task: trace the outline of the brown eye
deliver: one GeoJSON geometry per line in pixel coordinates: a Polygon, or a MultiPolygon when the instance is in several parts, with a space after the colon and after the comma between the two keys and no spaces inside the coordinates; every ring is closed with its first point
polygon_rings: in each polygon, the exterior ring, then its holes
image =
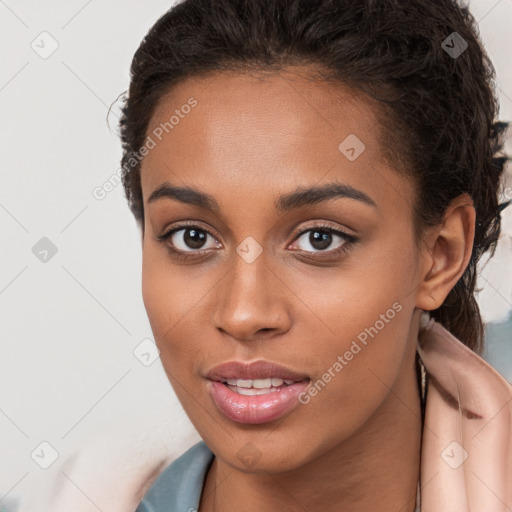
{"type": "Polygon", "coordinates": [[[302,238],[302,246],[298,249],[309,252],[328,252],[335,251],[346,244],[349,244],[355,240],[355,237],[346,234],[340,231],[324,228],[314,228],[303,232],[297,239],[298,243],[302,238]],[[338,238],[336,245],[327,251],[326,251],[333,243],[338,238]]]}
{"type": "Polygon", "coordinates": [[[188,227],[175,230],[166,237],[177,250],[188,252],[187,251],[209,248],[204,246],[205,245],[210,234],[204,230],[193,227],[188,227]]]}
{"type": "Polygon", "coordinates": [[[194,249],[200,249],[205,243],[207,236],[203,231],[198,230],[194,228],[187,228],[183,230],[183,234],[181,237],[183,243],[188,247],[194,249]]]}
{"type": "Polygon", "coordinates": [[[318,250],[322,250],[326,249],[331,245],[332,241],[332,234],[324,231],[312,230],[309,236],[308,243],[314,248],[318,250]]]}
{"type": "Polygon", "coordinates": [[[210,232],[195,225],[182,225],[169,230],[165,233],[157,237],[157,240],[166,245],[173,255],[180,257],[193,257],[209,251],[207,250],[221,246],[210,232]],[[208,247],[209,238],[211,241],[208,247]]]}

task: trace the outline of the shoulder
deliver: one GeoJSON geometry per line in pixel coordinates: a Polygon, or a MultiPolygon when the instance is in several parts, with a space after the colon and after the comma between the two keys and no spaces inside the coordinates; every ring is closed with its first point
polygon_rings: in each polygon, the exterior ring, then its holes
{"type": "Polygon", "coordinates": [[[135,512],[168,512],[176,510],[197,510],[206,472],[213,461],[214,455],[204,442],[200,441],[190,448],[162,471],[142,499],[135,512]]]}
{"type": "Polygon", "coordinates": [[[506,492],[512,480],[511,450],[512,442],[512,385],[483,358],[471,350],[439,323],[431,319],[423,330],[418,350],[427,372],[428,387],[421,453],[421,500],[428,509],[432,508],[456,509],[460,503],[467,503],[466,510],[497,510],[504,505],[512,506],[512,495],[506,492]]]}

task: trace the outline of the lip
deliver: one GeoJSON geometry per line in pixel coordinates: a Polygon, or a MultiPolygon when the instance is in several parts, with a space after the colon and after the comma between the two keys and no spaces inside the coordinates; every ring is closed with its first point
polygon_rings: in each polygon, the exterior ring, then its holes
{"type": "Polygon", "coordinates": [[[271,422],[284,416],[300,405],[298,396],[307,389],[310,379],[307,375],[291,370],[275,363],[264,361],[258,361],[251,363],[246,363],[239,361],[232,361],[216,366],[207,373],[207,390],[216,408],[229,419],[237,423],[252,424],[259,424],[271,422]],[[223,383],[229,379],[262,379],[270,377],[293,380],[298,381],[293,384],[281,386],[275,391],[260,395],[242,395],[232,390],[223,383]]]}
{"type": "Polygon", "coordinates": [[[206,373],[206,378],[213,381],[217,381],[221,382],[230,379],[263,379],[272,377],[291,380],[301,381],[309,378],[309,376],[289,369],[276,363],[263,360],[259,360],[251,363],[240,361],[229,361],[216,366],[206,373]]]}

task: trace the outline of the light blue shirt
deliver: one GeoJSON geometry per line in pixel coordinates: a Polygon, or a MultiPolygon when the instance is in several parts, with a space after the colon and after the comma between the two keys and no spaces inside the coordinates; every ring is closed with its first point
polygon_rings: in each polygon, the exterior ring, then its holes
{"type": "MultiPolygon", "coordinates": [[[[200,441],[189,449],[162,471],[145,495],[135,512],[197,512],[206,474],[215,456],[204,442],[200,441]]],[[[420,512],[419,504],[420,500],[420,489],[418,484],[416,512],[420,512]]]]}
{"type": "Polygon", "coordinates": [[[206,474],[215,456],[202,440],[189,449],[162,471],[145,495],[135,512],[197,512],[206,474]]]}

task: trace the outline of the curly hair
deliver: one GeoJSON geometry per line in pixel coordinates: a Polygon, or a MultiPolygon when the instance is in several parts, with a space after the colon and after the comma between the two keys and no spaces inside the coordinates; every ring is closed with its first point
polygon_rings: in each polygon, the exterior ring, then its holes
{"type": "Polygon", "coordinates": [[[147,33],[133,57],[129,89],[123,100],[120,130],[123,152],[121,163],[124,189],[131,210],[144,232],[144,215],[140,175],[140,158],[135,158],[147,137],[148,124],[159,102],[176,84],[194,76],[204,76],[212,72],[280,71],[289,66],[301,65],[318,70],[317,79],[337,82],[362,92],[381,106],[382,148],[396,169],[412,179],[418,192],[412,202],[417,242],[425,227],[439,224],[451,200],[465,192],[472,198],[476,212],[475,236],[470,262],[442,305],[431,312],[432,316],[475,352],[482,353],[484,330],[475,294],[478,261],[487,250],[493,255],[500,232],[500,206],[498,202],[498,189],[507,158],[501,154],[507,123],[497,122],[498,106],[494,68],[480,41],[476,22],[467,7],[454,0],[259,0],[183,0],[167,11],[147,33]]]}

